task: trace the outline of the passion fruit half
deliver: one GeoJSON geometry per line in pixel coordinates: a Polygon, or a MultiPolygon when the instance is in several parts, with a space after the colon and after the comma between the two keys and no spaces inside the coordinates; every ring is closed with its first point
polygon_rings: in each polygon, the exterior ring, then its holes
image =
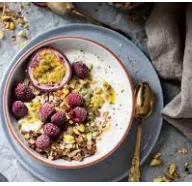
{"type": "Polygon", "coordinates": [[[34,53],[30,59],[27,69],[27,71],[30,80],[33,85],[42,92],[51,92],[56,91],[60,89],[66,84],[70,81],[72,73],[71,66],[68,60],[63,53],[56,49],[51,47],[43,47],[34,53]]]}

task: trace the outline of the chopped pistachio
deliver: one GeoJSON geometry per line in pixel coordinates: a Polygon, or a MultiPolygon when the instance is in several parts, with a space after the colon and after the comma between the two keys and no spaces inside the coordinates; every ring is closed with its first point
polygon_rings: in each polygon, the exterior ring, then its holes
{"type": "Polygon", "coordinates": [[[75,142],[75,141],[74,137],[72,135],[64,134],[64,135],[63,139],[65,143],[70,143],[68,144],[73,143],[75,142]]]}
{"type": "Polygon", "coordinates": [[[21,30],[23,31],[18,32],[18,36],[23,38],[27,38],[27,31],[25,30],[21,30]]]}
{"type": "Polygon", "coordinates": [[[155,159],[157,159],[161,157],[161,153],[160,152],[156,153],[153,157],[155,159]]]}
{"type": "Polygon", "coordinates": [[[4,32],[2,31],[0,31],[0,39],[1,41],[4,37],[4,32]]]}
{"type": "Polygon", "coordinates": [[[162,164],[162,160],[160,159],[153,159],[150,164],[150,166],[155,167],[156,166],[160,166],[162,164]]]}
{"type": "Polygon", "coordinates": [[[14,30],[15,29],[15,25],[14,22],[9,22],[6,27],[6,28],[10,30],[14,30]]]}
{"type": "Polygon", "coordinates": [[[165,179],[166,178],[169,180],[173,180],[174,179],[173,175],[172,175],[168,172],[164,172],[165,179]]]}
{"type": "Polygon", "coordinates": [[[157,178],[155,178],[154,177],[153,182],[165,182],[165,180],[161,177],[157,178]]]}
{"type": "Polygon", "coordinates": [[[73,131],[76,135],[77,135],[81,134],[80,133],[74,126],[73,131]]]}
{"type": "Polygon", "coordinates": [[[85,128],[83,124],[81,124],[75,128],[79,129],[78,130],[78,131],[83,132],[85,131],[85,128]]]}
{"type": "Polygon", "coordinates": [[[175,173],[176,169],[177,168],[175,163],[172,163],[169,167],[168,169],[170,174],[173,175],[175,173]]]}
{"type": "Polygon", "coordinates": [[[173,181],[169,179],[164,176],[163,175],[163,180],[164,178],[165,182],[170,182],[173,181]]]}
{"type": "Polygon", "coordinates": [[[2,22],[3,21],[8,21],[12,20],[12,17],[10,16],[5,16],[7,15],[1,17],[2,22]]]}

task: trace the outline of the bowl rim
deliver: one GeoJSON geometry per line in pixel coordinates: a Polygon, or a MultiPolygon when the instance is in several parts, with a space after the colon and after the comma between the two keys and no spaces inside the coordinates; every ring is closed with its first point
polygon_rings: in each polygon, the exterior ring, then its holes
{"type": "MultiPolygon", "coordinates": [[[[135,107],[134,88],[132,79],[124,64],[123,63],[112,51],[102,44],[98,42],[82,37],[76,36],[72,36],[68,35],[70,36],[60,36],[52,37],[43,41],[39,42],[31,47],[19,57],[19,59],[13,65],[10,70],[5,73],[7,73],[7,77],[5,81],[5,85],[2,96],[4,97],[2,105],[4,117],[5,117],[5,123],[10,133],[21,147],[27,153],[36,160],[48,166],[58,168],[72,169],[81,168],[87,167],[95,164],[105,159],[115,152],[120,146],[123,142],[128,134],[133,122],[135,107]],[[8,86],[6,85],[9,85],[13,75],[18,65],[23,62],[23,58],[24,58],[32,51],[34,52],[36,48],[44,44],[49,43],[53,41],[61,40],[64,39],[76,39],[88,42],[90,42],[104,49],[112,55],[117,61],[121,66],[125,73],[129,83],[131,89],[132,97],[132,107],[131,116],[126,129],[122,137],[118,142],[108,153],[97,159],[93,161],[86,163],[78,165],[65,165],[55,164],[54,161],[51,161],[47,159],[44,160],[44,159],[37,155],[32,151],[21,141],[16,133],[13,128],[9,118],[9,113],[7,104],[8,100],[5,99],[7,98],[8,86]]],[[[17,54],[18,56],[19,54],[22,50],[17,54]]]]}

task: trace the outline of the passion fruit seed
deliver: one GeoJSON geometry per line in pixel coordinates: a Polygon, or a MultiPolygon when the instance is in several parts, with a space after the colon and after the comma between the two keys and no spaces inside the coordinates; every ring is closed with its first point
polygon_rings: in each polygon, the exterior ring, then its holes
{"type": "Polygon", "coordinates": [[[46,47],[39,49],[31,58],[28,66],[28,70],[27,70],[31,81],[34,86],[38,89],[39,89],[43,92],[48,92],[55,91],[62,88],[69,81],[71,77],[72,72],[71,67],[67,59],[61,52],[56,49],[48,47],[46,47]]]}
{"type": "Polygon", "coordinates": [[[36,80],[41,84],[51,84],[58,83],[62,80],[65,75],[65,67],[61,62],[60,58],[53,52],[50,50],[43,50],[39,55],[39,63],[33,70],[33,75],[36,80]]]}

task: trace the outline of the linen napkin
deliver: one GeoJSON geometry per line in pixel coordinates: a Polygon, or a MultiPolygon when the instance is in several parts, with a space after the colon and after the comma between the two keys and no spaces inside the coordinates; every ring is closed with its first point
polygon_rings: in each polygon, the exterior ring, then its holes
{"type": "Polygon", "coordinates": [[[151,14],[146,23],[146,31],[148,39],[148,48],[149,52],[152,62],[158,73],[161,78],[168,80],[176,80],[181,81],[181,92],[172,100],[165,107],[162,112],[164,119],[180,130],[188,139],[192,141],[192,3],[155,3],[151,14]]]}

